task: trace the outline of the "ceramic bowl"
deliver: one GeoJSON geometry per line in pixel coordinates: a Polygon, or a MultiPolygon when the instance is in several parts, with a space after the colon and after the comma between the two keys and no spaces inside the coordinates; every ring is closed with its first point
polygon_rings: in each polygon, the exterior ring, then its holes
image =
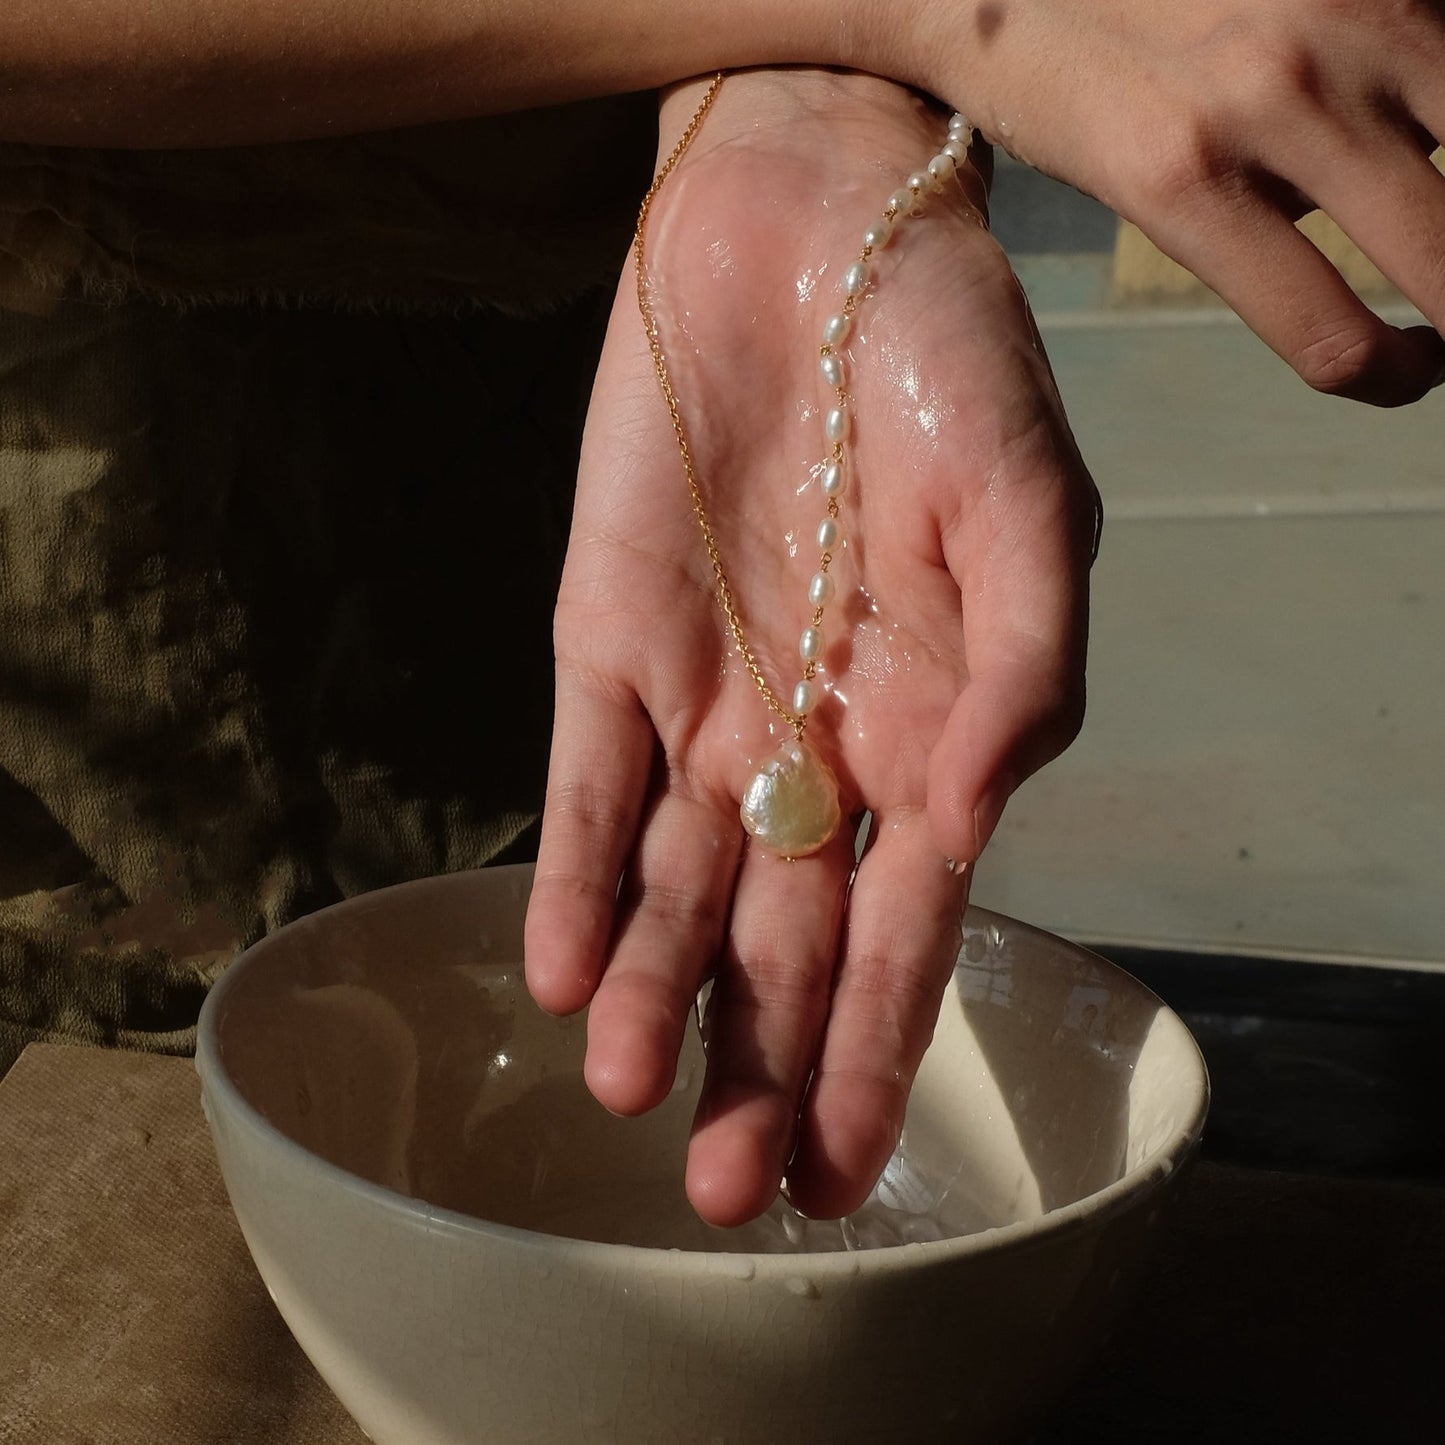
{"type": "Polygon", "coordinates": [[[957,967],[909,1109],[903,1160],[890,1167],[896,1217],[921,1179],[970,1234],[859,1251],[840,1250],[840,1226],[813,1224],[815,1252],[784,1254],[775,1221],[740,1237],[701,1225],[680,1190],[687,1129],[701,1070],[696,1045],[683,1059],[673,1097],[642,1120],[613,1119],[590,1099],[580,1079],[586,1024],[546,1018],[526,998],[519,967],[529,869],[504,868],[431,879],[359,897],[294,924],[253,947],[222,977],[202,1012],[198,1059],[204,1103],[231,1200],[261,1275],[297,1340],[362,1429],[380,1445],[772,1445],[1004,1441],[1030,1424],[1089,1361],[1128,1294],[1202,1130],[1209,1092],[1201,1056],[1181,1022],[1138,982],[1086,951],[1006,918],[970,910],[957,967]]]}

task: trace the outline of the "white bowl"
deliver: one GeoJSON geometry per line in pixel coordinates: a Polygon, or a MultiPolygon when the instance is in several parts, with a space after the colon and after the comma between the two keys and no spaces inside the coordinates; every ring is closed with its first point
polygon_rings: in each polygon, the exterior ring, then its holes
{"type": "MultiPolygon", "coordinates": [[[[765,1253],[776,1225],[737,1237],[705,1227],[687,1210],[680,1185],[687,1130],[701,1070],[692,1044],[671,1099],[642,1120],[615,1119],[590,1100],[580,1077],[586,1025],[546,1018],[526,999],[519,968],[529,868],[501,868],[431,879],[363,896],[297,922],[248,950],[215,987],[202,1011],[198,1060],[205,1106],[232,1203],[263,1279],[296,1338],[360,1426],[380,1445],[680,1445],[1002,1441],[1033,1422],[1090,1359],[1137,1277],[1165,1205],[1200,1137],[1209,1098],[1204,1064],[1183,1023],[1139,983],[1086,951],[1008,919],[970,910],[958,966],[908,1111],[904,1180],[955,1181],[945,1210],[966,1236],[853,1252],[765,1253]]],[[[812,1240],[840,1244],[837,1226],[809,1225],[812,1240]]]]}

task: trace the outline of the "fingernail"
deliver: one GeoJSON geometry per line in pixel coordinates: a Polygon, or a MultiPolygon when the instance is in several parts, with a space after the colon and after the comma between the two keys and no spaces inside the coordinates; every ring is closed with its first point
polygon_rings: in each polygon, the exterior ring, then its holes
{"type": "Polygon", "coordinates": [[[981,854],[996,828],[1013,790],[1012,784],[1005,780],[1000,780],[984,792],[974,810],[975,850],[973,855],[975,859],[981,854]]]}

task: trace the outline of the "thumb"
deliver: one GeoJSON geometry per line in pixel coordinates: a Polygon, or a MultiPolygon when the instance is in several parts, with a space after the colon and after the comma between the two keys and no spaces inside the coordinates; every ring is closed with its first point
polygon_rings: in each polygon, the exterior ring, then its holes
{"type": "Polygon", "coordinates": [[[1056,436],[1047,456],[1011,476],[1004,467],[983,504],[944,537],[945,558],[960,588],[968,677],[929,760],[928,809],[936,846],[960,863],[977,859],[996,826],[1010,795],[1029,775],[1063,752],[1078,734],[1084,717],[1089,572],[1098,526],[1098,495],[1068,436],[1056,436]]]}

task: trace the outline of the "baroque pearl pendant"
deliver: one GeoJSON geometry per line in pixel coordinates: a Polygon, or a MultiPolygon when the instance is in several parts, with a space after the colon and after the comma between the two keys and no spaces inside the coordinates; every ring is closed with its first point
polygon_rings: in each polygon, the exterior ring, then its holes
{"type": "Polygon", "coordinates": [[[789,738],[749,781],[739,811],[745,829],[762,846],[787,858],[802,858],[819,850],[835,836],[842,818],[837,779],[829,766],[805,740],[789,738]]]}

